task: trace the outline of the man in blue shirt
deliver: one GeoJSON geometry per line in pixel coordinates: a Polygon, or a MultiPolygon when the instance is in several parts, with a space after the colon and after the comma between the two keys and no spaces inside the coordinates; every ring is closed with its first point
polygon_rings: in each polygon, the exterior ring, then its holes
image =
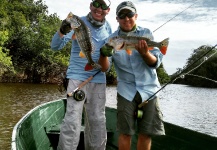
{"type": "MultiPolygon", "coordinates": [[[[87,59],[79,57],[79,54],[81,50],[77,40],[73,36],[75,32],[71,28],[70,23],[65,20],[63,20],[60,30],[56,32],[52,39],[51,46],[52,50],[59,50],[63,48],[67,43],[67,42],[72,41],[72,45],[69,65],[67,71],[67,78],[69,79],[69,83],[67,89],[67,93],[70,93],[78,87],[78,85],[90,77],[97,73],[91,81],[82,88],[85,94],[85,100],[80,101],[76,101],[73,97],[67,97],[67,107],[65,116],[62,124],[60,130],[60,136],[57,150],[76,150],[79,142],[80,133],[83,107],[84,105],[85,127],[84,135],[85,141],[85,149],[104,150],[107,141],[105,113],[105,106],[106,98],[105,94],[106,88],[106,78],[104,72],[96,73],[100,70],[95,69],[88,71],[84,70],[85,66],[87,63],[87,59]]],[[[112,33],[111,28],[105,17],[110,11],[110,0],[93,0],[90,4],[90,13],[86,16],[80,17],[89,29],[90,29],[92,38],[91,40],[94,46],[94,50],[92,56],[91,56],[94,62],[98,62],[100,54],[100,49],[105,43],[106,38],[112,33]]]]}
{"type": "MultiPolygon", "coordinates": [[[[136,46],[136,50],[133,50],[131,55],[127,54],[125,50],[120,50],[114,53],[110,59],[110,63],[106,56],[110,56],[111,52],[111,48],[106,45],[101,48],[101,55],[100,60],[107,60],[107,62],[103,64],[105,68],[109,68],[109,66],[113,61],[117,76],[117,82],[118,80],[117,89],[117,108],[118,112],[117,119],[117,124],[118,130],[120,134],[118,143],[119,147],[119,150],[130,150],[131,136],[135,133],[135,129],[136,121],[137,120],[138,131],[139,133],[137,145],[137,150],[150,150],[151,146],[151,136],[156,135],[163,135],[165,134],[161,111],[160,111],[158,103],[158,94],[154,95],[160,88],[160,84],[157,77],[156,68],[160,66],[162,59],[163,55],[157,47],[152,50],[148,50],[147,42],[141,39],[136,46]],[[141,109],[143,114],[139,120],[135,115],[135,112],[138,112],[138,105],[145,101],[151,97],[153,97],[141,109]]],[[[142,36],[153,40],[153,36],[150,30],[136,25],[136,20],[138,16],[135,5],[131,1],[126,1],[119,4],[116,10],[117,20],[119,24],[119,27],[108,39],[115,36],[142,36]]]]}

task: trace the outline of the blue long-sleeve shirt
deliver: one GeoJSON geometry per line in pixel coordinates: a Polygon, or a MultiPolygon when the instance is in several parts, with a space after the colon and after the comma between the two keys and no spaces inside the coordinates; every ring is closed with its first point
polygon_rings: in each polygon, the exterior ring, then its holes
{"type": "MultiPolygon", "coordinates": [[[[67,71],[67,78],[84,81],[85,80],[96,73],[99,70],[94,69],[89,71],[84,71],[85,66],[88,62],[86,58],[81,58],[79,55],[80,51],[81,51],[77,41],[76,39],[71,40],[74,33],[73,29],[72,31],[67,34],[61,38],[58,33],[59,32],[56,32],[52,39],[51,46],[52,50],[59,50],[63,48],[69,41],[72,41],[72,45],[69,65],[67,71]]],[[[110,24],[106,21],[104,25],[100,27],[95,27],[87,20],[86,16],[82,17],[81,18],[90,30],[91,32],[92,39],[94,46],[94,52],[93,50],[92,57],[93,61],[97,62],[99,58],[100,54],[100,49],[105,43],[106,38],[112,33],[111,29],[110,24]]],[[[89,82],[98,83],[106,83],[106,79],[105,74],[106,73],[100,72],[89,82]]]]}
{"type": "MultiPolygon", "coordinates": [[[[141,96],[143,101],[144,101],[150,98],[155,92],[159,90],[160,86],[157,75],[156,70],[157,67],[159,67],[162,61],[163,56],[159,49],[158,48],[154,48],[154,49],[150,51],[157,59],[157,64],[153,67],[148,66],[145,62],[142,57],[137,50],[132,50],[132,55],[128,55],[125,50],[121,50],[114,53],[110,60],[111,61],[110,63],[114,62],[114,66],[117,74],[117,82],[118,80],[117,88],[117,92],[122,96],[127,99],[127,100],[132,101],[137,91],[139,92],[141,96]]],[[[146,28],[143,28],[138,26],[134,32],[129,35],[141,36],[149,38],[153,41],[153,36],[150,30],[146,28]]],[[[119,29],[113,33],[109,38],[114,36],[118,36],[120,32],[120,29],[119,29]]],[[[156,96],[158,95],[157,93],[156,96]]]]}

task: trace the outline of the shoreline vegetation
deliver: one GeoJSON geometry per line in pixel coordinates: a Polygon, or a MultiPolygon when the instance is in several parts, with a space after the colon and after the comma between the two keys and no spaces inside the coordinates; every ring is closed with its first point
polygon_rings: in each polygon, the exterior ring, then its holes
{"type": "MultiPolygon", "coordinates": [[[[48,6],[46,6],[42,0],[34,1],[13,1],[1,0],[0,10],[0,82],[15,83],[59,83],[61,80],[61,74],[64,73],[68,65],[69,55],[71,49],[71,45],[70,41],[61,51],[52,51],[50,47],[50,40],[62,22],[56,13],[48,15],[48,6]]],[[[216,53],[217,49],[209,45],[203,45],[193,51],[192,55],[187,60],[186,65],[182,68],[177,68],[177,72],[171,75],[168,75],[164,68],[163,64],[156,70],[161,84],[164,84],[177,78],[173,83],[178,84],[184,84],[193,86],[217,88],[217,73],[214,68],[217,68],[217,62],[216,64],[217,57],[216,53]],[[204,59],[199,57],[204,55],[204,59]]],[[[106,73],[107,83],[110,84],[116,84],[116,74],[113,66],[110,71],[106,73]]]]}
{"type": "MultiPolygon", "coordinates": [[[[38,73],[37,71],[28,72],[28,75],[26,72],[20,73],[15,73],[10,71],[6,72],[1,76],[0,77],[0,83],[38,83],[47,84],[45,83],[52,84],[60,84],[65,76],[67,66],[61,66],[63,67],[58,66],[59,69],[57,69],[57,67],[50,73],[45,73],[47,72],[42,73],[38,73]],[[64,68],[65,69],[60,69],[60,68],[64,68]]],[[[106,76],[107,84],[112,85],[116,85],[117,83],[117,79],[116,73],[114,69],[114,66],[112,66],[110,71],[106,73],[106,76]]],[[[170,78],[168,74],[166,72],[163,67],[163,64],[161,64],[161,65],[157,70],[160,82],[162,84],[169,82],[170,78]]]]}

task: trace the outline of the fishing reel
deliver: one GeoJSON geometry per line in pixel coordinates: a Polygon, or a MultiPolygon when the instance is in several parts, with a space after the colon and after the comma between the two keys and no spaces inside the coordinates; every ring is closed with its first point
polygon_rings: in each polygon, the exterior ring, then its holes
{"type": "Polygon", "coordinates": [[[83,90],[76,90],[73,94],[73,98],[77,101],[83,101],[85,98],[85,94],[83,90]]]}
{"type": "Polygon", "coordinates": [[[147,104],[148,102],[148,100],[145,101],[139,104],[136,111],[135,112],[135,117],[138,119],[142,119],[143,115],[143,109],[142,111],[143,106],[147,104]]]}
{"type": "Polygon", "coordinates": [[[67,98],[68,97],[72,96],[76,101],[83,101],[85,98],[85,92],[83,90],[77,89],[79,90],[76,90],[72,92],[67,94],[67,98]]]}
{"type": "Polygon", "coordinates": [[[135,112],[135,117],[138,119],[142,119],[143,115],[143,111],[139,109],[135,112]]]}

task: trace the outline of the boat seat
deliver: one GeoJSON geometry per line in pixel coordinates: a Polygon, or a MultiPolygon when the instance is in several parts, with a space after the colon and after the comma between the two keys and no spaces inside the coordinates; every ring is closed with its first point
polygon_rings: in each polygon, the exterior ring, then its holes
{"type": "MultiPolygon", "coordinates": [[[[47,134],[60,134],[60,124],[54,124],[56,125],[52,125],[48,127],[44,127],[47,128],[45,130],[47,134]]],[[[81,132],[84,132],[84,126],[81,126],[81,132]]]]}
{"type": "MultiPolygon", "coordinates": [[[[56,150],[59,139],[60,131],[60,124],[56,124],[46,127],[44,127],[46,133],[50,141],[52,149],[56,150]]],[[[77,149],[84,149],[84,130],[85,128],[82,124],[81,128],[80,139],[79,144],[77,149]]],[[[114,134],[114,131],[112,129],[108,129],[107,127],[107,134],[108,136],[112,134],[114,134]]]]}
{"type": "MultiPolygon", "coordinates": [[[[58,141],[59,141],[60,129],[60,124],[55,124],[44,128],[47,135],[51,144],[52,149],[55,150],[57,149],[58,141]]],[[[81,126],[81,131],[79,144],[77,149],[84,149],[84,126],[81,126]]]]}
{"type": "MultiPolygon", "coordinates": [[[[60,134],[60,124],[55,124],[48,127],[45,127],[45,130],[46,134],[60,134]]],[[[107,128],[107,133],[110,134],[108,133],[112,133],[115,132],[111,129],[107,128]]],[[[85,127],[82,125],[81,128],[81,132],[84,132],[85,127]]]]}

